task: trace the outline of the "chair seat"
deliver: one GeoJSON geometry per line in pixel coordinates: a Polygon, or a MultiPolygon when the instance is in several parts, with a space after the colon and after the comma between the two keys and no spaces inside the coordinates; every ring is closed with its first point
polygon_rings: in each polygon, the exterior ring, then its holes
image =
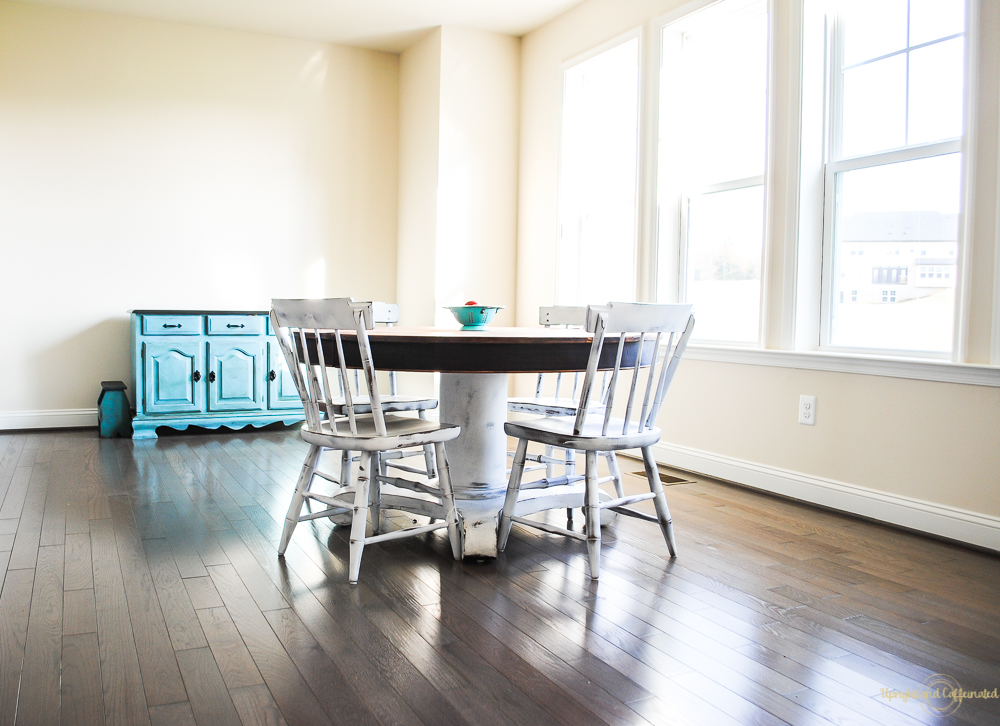
{"type": "MultiPolygon", "coordinates": [[[[562,397],[510,397],[508,401],[508,412],[529,413],[547,416],[574,416],[579,403],[577,399],[562,397]]],[[[600,411],[604,408],[601,404],[590,408],[591,412],[600,411]]]]}
{"type": "MultiPolygon", "coordinates": [[[[383,411],[387,413],[416,410],[429,410],[438,408],[438,400],[433,398],[399,395],[380,396],[383,411]]],[[[354,408],[356,414],[370,414],[372,410],[370,399],[367,395],[357,395],[352,397],[354,408]]],[[[346,415],[346,400],[342,397],[337,397],[332,400],[335,415],[339,416],[346,415]]],[[[324,401],[318,401],[319,408],[325,412],[327,407],[324,401]]]]}
{"type": "Polygon", "coordinates": [[[337,418],[338,432],[333,431],[329,421],[323,420],[320,430],[311,430],[308,424],[303,424],[301,431],[301,438],[308,443],[331,449],[354,451],[387,451],[419,445],[439,443],[453,440],[460,435],[461,427],[454,425],[429,421],[424,419],[385,415],[387,436],[379,436],[376,431],[374,419],[370,414],[356,417],[357,434],[351,434],[348,418],[337,418]]]}
{"type": "Polygon", "coordinates": [[[623,420],[614,418],[610,419],[607,435],[602,435],[603,418],[589,415],[581,434],[573,434],[575,416],[557,416],[518,422],[507,422],[504,428],[508,436],[529,440],[552,446],[587,451],[603,451],[639,448],[650,446],[658,442],[662,434],[658,427],[638,431],[638,422],[632,422],[623,434],[623,420]]]}

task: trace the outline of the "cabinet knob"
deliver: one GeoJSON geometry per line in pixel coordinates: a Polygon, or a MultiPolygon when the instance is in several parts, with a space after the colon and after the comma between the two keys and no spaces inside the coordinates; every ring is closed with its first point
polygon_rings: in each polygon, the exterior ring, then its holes
{"type": "Polygon", "coordinates": [[[274,370],[270,370],[270,371],[268,375],[268,379],[269,381],[273,381],[277,378],[276,373],[274,370]]]}
{"type": "Polygon", "coordinates": [[[196,383],[200,381],[202,376],[201,375],[200,371],[195,370],[192,376],[192,380],[196,383]]]}
{"type": "Polygon", "coordinates": [[[213,384],[216,380],[216,375],[215,371],[210,371],[208,375],[208,381],[213,384]]]}

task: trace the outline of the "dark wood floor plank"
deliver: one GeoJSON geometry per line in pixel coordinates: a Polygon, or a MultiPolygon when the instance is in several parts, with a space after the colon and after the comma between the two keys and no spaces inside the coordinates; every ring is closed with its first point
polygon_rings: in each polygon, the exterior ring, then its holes
{"type": "Polygon", "coordinates": [[[89,532],[77,534],[67,534],[65,540],[65,561],[64,590],[93,589],[93,568],[90,537],[89,532]]]}
{"type": "MultiPolygon", "coordinates": [[[[578,667],[584,662],[578,659],[573,666],[569,661],[581,651],[574,649],[566,650],[566,644],[557,636],[551,638],[536,619],[475,578],[456,573],[451,575],[443,572],[440,576],[449,586],[442,589],[442,596],[518,655],[538,669],[590,712],[607,723],[616,724],[642,723],[647,722],[628,706],[626,701],[632,702],[653,696],[636,687],[634,693],[627,689],[627,679],[607,673],[595,673],[600,664],[585,664],[583,670],[578,667]]],[[[422,570],[414,570],[414,574],[428,582],[429,573],[422,570]]]]}
{"type": "Polygon", "coordinates": [[[68,452],[55,452],[49,462],[48,487],[42,522],[39,542],[40,546],[61,545],[65,544],[66,524],[66,508],[69,492],[72,486],[72,471],[74,464],[74,456],[68,452]]]}
{"type": "Polygon", "coordinates": [[[190,705],[188,702],[177,703],[151,707],[149,711],[151,726],[196,726],[196,721],[190,705]]]}
{"type": "Polygon", "coordinates": [[[222,607],[223,602],[216,589],[210,577],[206,575],[202,577],[183,578],[183,583],[188,593],[192,606],[196,609],[222,607]]]}
{"type": "Polygon", "coordinates": [[[8,565],[8,569],[34,568],[37,555],[44,510],[48,487],[48,464],[40,464],[32,467],[30,480],[19,516],[19,522],[8,565]]]}
{"type": "Polygon", "coordinates": [[[217,536],[233,566],[239,574],[242,581],[254,598],[260,610],[265,611],[289,607],[288,603],[274,585],[236,532],[232,530],[219,532],[217,536]]]}
{"type": "Polygon", "coordinates": [[[70,496],[66,506],[66,535],[74,534],[89,533],[89,505],[86,498],[80,498],[80,490],[74,490],[67,495],[70,496]]]}
{"type": "Polygon", "coordinates": [[[186,650],[177,653],[177,658],[188,694],[190,705],[197,723],[207,726],[241,726],[240,719],[210,649],[206,647],[186,650]]]}
{"type": "Polygon", "coordinates": [[[207,568],[235,624],[283,715],[289,724],[329,724],[330,722],[315,696],[302,678],[232,565],[217,565],[207,568]]]}
{"type": "Polygon", "coordinates": [[[172,646],[175,651],[198,648],[206,648],[208,644],[166,541],[162,539],[143,540],[143,547],[172,646]]]}
{"type": "MultiPolygon", "coordinates": [[[[388,637],[361,612],[343,590],[327,586],[329,580],[311,561],[303,560],[301,551],[296,544],[290,548],[290,558],[308,572],[307,576],[315,589],[311,593],[326,611],[375,665],[383,678],[400,694],[406,694],[409,706],[425,723],[429,721],[444,724],[463,723],[462,715],[407,657],[392,645],[388,637]]],[[[289,597],[295,597],[292,592],[301,593],[300,598],[310,599],[309,594],[302,592],[302,586],[295,585],[292,573],[281,570],[276,557],[269,557],[271,567],[268,571],[274,581],[287,583],[289,597]]],[[[341,568],[335,576],[342,582],[346,573],[341,562],[341,568]]],[[[285,563],[289,562],[289,553],[286,553],[285,563]]]]}
{"type": "MultiPolygon", "coordinates": [[[[237,500],[227,487],[213,474],[203,467],[192,468],[184,454],[184,445],[164,450],[164,455],[179,478],[192,495],[197,492],[199,497],[208,497],[217,510],[216,514],[221,513],[227,522],[224,526],[217,527],[223,529],[228,527],[228,521],[245,518],[239,502],[248,503],[253,500],[238,488],[233,488],[240,500],[237,500]]],[[[207,510],[201,508],[203,516],[207,510]]]]}
{"type": "Polygon", "coordinates": [[[63,619],[62,626],[64,635],[73,635],[97,632],[96,606],[95,593],[93,589],[67,591],[63,593],[63,619]]]}
{"type": "MultiPolygon", "coordinates": [[[[331,616],[311,591],[310,587],[325,588],[328,583],[327,577],[320,571],[293,553],[292,558],[308,569],[309,584],[301,580],[297,574],[276,558],[273,544],[266,540],[249,522],[236,525],[240,535],[276,584],[282,587],[283,595],[292,602],[296,614],[319,645],[334,663],[346,665],[341,671],[365,705],[382,723],[414,726],[423,723],[397,690],[390,685],[398,678],[396,669],[382,670],[331,616]]],[[[407,693],[408,699],[413,697],[413,691],[407,693]]],[[[432,704],[428,713],[434,713],[432,704]]]]}
{"type": "Polygon", "coordinates": [[[48,546],[39,548],[29,615],[18,705],[17,723],[57,723],[60,717],[60,667],[62,651],[64,550],[62,546],[48,546]]]}
{"type": "Polygon", "coordinates": [[[15,718],[22,668],[34,577],[34,569],[7,571],[0,594],[0,723],[13,725],[15,718]]]}
{"type": "Polygon", "coordinates": [[[162,609],[137,531],[126,495],[109,496],[109,501],[136,650],[142,675],[147,704],[151,706],[186,701],[183,684],[174,654],[162,609]]]}
{"type": "MultiPolygon", "coordinates": [[[[196,549],[200,558],[204,564],[224,564],[229,563],[213,534],[214,529],[229,527],[223,516],[213,514],[216,509],[209,500],[205,502],[207,508],[212,511],[207,519],[173,470],[162,451],[146,442],[142,442],[141,456],[149,459],[160,480],[162,489],[169,493],[170,501],[181,519],[181,525],[190,541],[196,549]]],[[[159,516],[160,505],[155,508],[159,516]]],[[[159,521],[165,526],[162,517],[159,521]]]]}
{"type": "Polygon", "coordinates": [[[153,509],[162,528],[164,535],[167,540],[182,578],[207,576],[207,572],[201,559],[185,528],[182,519],[171,501],[152,503],[153,509]]]}
{"type": "Polygon", "coordinates": [[[244,726],[288,726],[266,685],[255,685],[230,690],[233,702],[244,726]]]}
{"type": "Polygon", "coordinates": [[[292,609],[266,611],[265,616],[287,652],[333,722],[341,721],[353,724],[376,726],[380,723],[351,686],[347,678],[323,650],[302,623],[292,609]]]}
{"type": "Polygon", "coordinates": [[[131,622],[113,525],[110,519],[91,520],[91,537],[94,571],[94,580],[105,718],[108,725],[149,723],[148,711],[131,622]]]}
{"type": "Polygon", "coordinates": [[[94,726],[105,723],[105,714],[102,690],[100,657],[97,633],[93,632],[84,634],[66,635],[62,638],[61,687],[61,725],[66,726],[94,726]]]}
{"type": "Polygon", "coordinates": [[[197,615],[224,680],[230,689],[265,684],[250,653],[225,607],[221,606],[198,610],[197,615]]]}
{"type": "Polygon", "coordinates": [[[11,476],[0,510],[0,519],[19,519],[24,501],[32,475],[32,467],[18,467],[12,470],[11,476]]]}

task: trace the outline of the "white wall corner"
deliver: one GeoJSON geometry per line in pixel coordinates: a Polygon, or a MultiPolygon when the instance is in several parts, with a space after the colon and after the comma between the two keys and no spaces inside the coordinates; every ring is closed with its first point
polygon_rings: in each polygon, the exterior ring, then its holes
{"type": "Polygon", "coordinates": [[[809,475],[660,441],[653,449],[655,460],[663,465],[696,473],[848,513],[1000,552],[1000,518],[945,505],[879,491],[843,482],[809,475]]]}
{"type": "Polygon", "coordinates": [[[0,412],[0,431],[27,429],[98,427],[97,408],[91,408],[87,409],[56,409],[29,411],[10,411],[0,412]]]}

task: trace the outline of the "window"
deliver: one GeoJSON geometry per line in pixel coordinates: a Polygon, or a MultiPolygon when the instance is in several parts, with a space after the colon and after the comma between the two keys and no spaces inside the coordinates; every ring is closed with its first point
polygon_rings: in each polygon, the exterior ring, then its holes
{"type": "Polygon", "coordinates": [[[868,351],[946,354],[951,351],[955,307],[954,264],[957,251],[961,185],[964,75],[964,4],[963,0],[842,0],[833,23],[830,135],[825,187],[823,320],[820,345],[868,351]],[[878,288],[880,295],[862,293],[856,305],[843,304],[840,291],[865,286],[898,285],[896,290],[878,288]],[[867,255],[901,257],[896,265],[866,267],[856,258],[867,255]],[[911,285],[909,266],[918,271],[911,285]]]}
{"type": "Polygon", "coordinates": [[[563,305],[603,304],[613,300],[630,301],[635,299],[636,245],[639,42],[635,37],[565,69],[562,111],[562,139],[559,185],[556,302],[563,305]]]}
{"type": "Polygon", "coordinates": [[[760,336],[761,282],[764,229],[764,187],[767,85],[767,4],[762,0],[725,0],[663,27],[660,87],[658,190],[659,260],[657,299],[669,299],[675,283],[679,300],[693,303],[697,322],[693,337],[708,341],[758,344],[760,336]]]}

